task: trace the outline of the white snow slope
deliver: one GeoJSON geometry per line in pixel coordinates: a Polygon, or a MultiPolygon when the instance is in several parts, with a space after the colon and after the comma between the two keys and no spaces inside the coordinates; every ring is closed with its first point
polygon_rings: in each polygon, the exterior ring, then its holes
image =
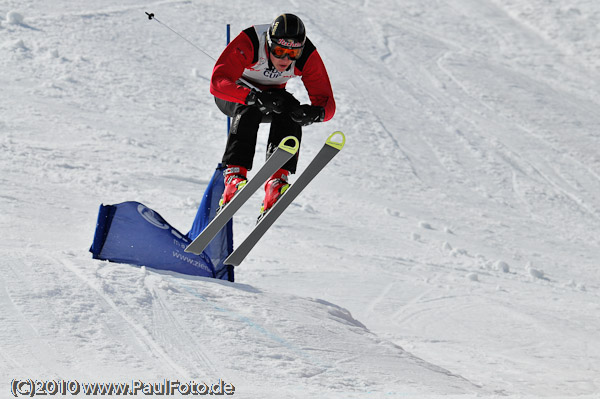
{"type": "MultiPolygon", "coordinates": [[[[600,34],[600,3],[596,0],[403,0],[163,1],[118,0],[90,1],[1,0],[0,11],[0,397],[9,398],[13,379],[105,382],[224,381],[235,386],[234,398],[369,397],[600,397],[600,34]],[[272,228],[236,272],[236,284],[92,260],[89,252],[99,205],[133,200],[145,203],[183,232],[189,230],[208,180],[219,160],[225,143],[225,121],[208,90],[213,61],[160,24],[145,17],[146,10],[216,58],[224,47],[227,22],[234,35],[251,24],[268,23],[281,12],[298,13],[328,67],[338,106],[334,120],[305,128],[300,167],[304,167],[332,131],[343,130],[347,137],[347,146],[272,228]]],[[[258,193],[235,219],[234,231],[237,242],[252,228],[262,198],[258,193]]],[[[267,126],[261,130],[255,163],[263,162],[267,126]]],[[[309,98],[298,80],[288,86],[303,102],[309,98]]]]}

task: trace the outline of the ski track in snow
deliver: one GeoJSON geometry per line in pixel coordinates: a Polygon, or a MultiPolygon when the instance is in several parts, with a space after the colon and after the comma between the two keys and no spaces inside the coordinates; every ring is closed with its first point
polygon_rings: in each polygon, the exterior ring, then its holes
{"type": "MultiPolygon", "coordinates": [[[[597,270],[600,257],[600,117],[600,52],[597,45],[600,7],[596,1],[501,0],[444,2],[370,0],[354,1],[261,3],[251,10],[242,2],[227,4],[182,1],[79,3],[6,0],[0,7],[0,228],[0,396],[5,396],[12,378],[161,381],[166,378],[215,382],[221,378],[236,385],[236,397],[547,397],[596,397],[600,391],[600,345],[597,340],[600,287],[597,270]],[[343,130],[348,138],[345,149],[293,204],[236,271],[236,284],[94,261],[89,254],[98,205],[137,199],[155,210],[183,232],[189,227],[225,143],[225,120],[207,91],[213,62],[144,14],[150,11],[216,57],[224,46],[225,23],[231,23],[233,35],[251,23],[267,23],[277,14],[291,10],[302,17],[328,68],[339,108],[333,121],[306,128],[299,167],[304,167],[332,130],[343,130]]],[[[234,219],[236,243],[254,226],[261,199],[257,193],[234,219]]],[[[260,128],[255,164],[263,162],[268,128],[260,128]]],[[[309,100],[299,81],[287,85],[304,103],[309,100]]]]}

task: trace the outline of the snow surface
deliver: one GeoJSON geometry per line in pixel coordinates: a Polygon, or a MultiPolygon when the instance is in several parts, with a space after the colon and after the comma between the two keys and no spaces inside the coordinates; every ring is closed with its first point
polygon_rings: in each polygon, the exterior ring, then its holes
{"type": "MultiPolygon", "coordinates": [[[[596,0],[376,0],[248,2],[134,1],[2,0],[0,8],[0,397],[10,397],[8,385],[13,378],[60,379],[102,382],[184,380],[215,382],[220,378],[235,385],[237,398],[375,397],[600,397],[600,190],[600,3],[596,0]],[[253,23],[268,23],[282,11],[300,14],[329,71],[339,108],[334,120],[305,129],[300,168],[304,166],[333,130],[346,132],[347,147],[296,201],[236,271],[236,283],[189,277],[92,260],[89,253],[99,205],[134,200],[145,203],[183,232],[190,227],[206,184],[223,152],[226,124],[208,91],[213,61],[158,23],[146,19],[146,10],[216,57],[225,45],[225,25],[230,22],[234,35],[253,23]]],[[[235,237],[243,237],[253,226],[261,200],[258,193],[235,220],[235,237]]],[[[267,129],[262,127],[255,162],[263,162],[267,129]]],[[[299,81],[288,86],[304,102],[308,98],[299,81]]]]}

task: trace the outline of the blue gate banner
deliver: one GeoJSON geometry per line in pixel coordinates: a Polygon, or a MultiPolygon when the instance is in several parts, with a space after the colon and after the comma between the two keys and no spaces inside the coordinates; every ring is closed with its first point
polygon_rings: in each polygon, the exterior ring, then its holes
{"type": "MultiPolygon", "coordinates": [[[[183,252],[191,241],[186,235],[182,234],[168,223],[155,211],[138,202],[130,201],[114,205],[101,205],[93,243],[90,251],[95,259],[108,260],[113,262],[124,263],[164,270],[168,270],[190,275],[217,278],[217,274],[211,260],[205,253],[198,255],[183,252]]],[[[228,273],[220,273],[222,278],[229,279],[228,273]]]]}
{"type": "MultiPolygon", "coordinates": [[[[225,187],[223,173],[226,166],[219,164],[214,173],[206,189],[194,221],[190,230],[187,235],[190,240],[195,239],[214,218],[219,206],[219,202],[223,193],[225,187]]],[[[224,265],[223,263],[233,250],[233,222],[231,219],[227,224],[215,237],[207,247],[204,252],[211,260],[216,272],[216,278],[232,281],[234,281],[234,267],[230,265],[224,265]]]]}

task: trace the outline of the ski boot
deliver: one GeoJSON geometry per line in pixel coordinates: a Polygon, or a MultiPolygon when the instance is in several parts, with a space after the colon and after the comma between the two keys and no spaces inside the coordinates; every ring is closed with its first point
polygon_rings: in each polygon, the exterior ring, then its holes
{"type": "Polygon", "coordinates": [[[258,220],[258,222],[287,190],[291,186],[288,182],[289,171],[282,169],[280,169],[269,179],[265,185],[265,198],[261,207],[260,213],[258,220]]]}
{"type": "Polygon", "coordinates": [[[247,169],[243,167],[234,165],[226,165],[228,166],[224,173],[225,184],[225,188],[222,196],[219,202],[219,207],[217,213],[228,203],[229,203],[236,193],[247,184],[247,169]]]}

